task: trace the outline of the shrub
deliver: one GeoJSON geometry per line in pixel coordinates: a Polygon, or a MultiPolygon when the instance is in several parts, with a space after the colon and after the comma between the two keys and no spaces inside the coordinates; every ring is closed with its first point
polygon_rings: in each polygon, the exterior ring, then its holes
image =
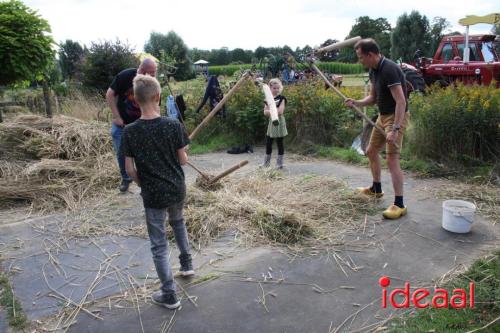
{"type": "Polygon", "coordinates": [[[425,96],[415,96],[410,103],[410,109],[412,113],[412,124],[409,131],[409,150],[421,159],[429,158],[436,161],[453,165],[459,164],[466,166],[479,162],[497,161],[500,151],[500,111],[499,107],[500,91],[494,85],[486,86],[465,86],[459,83],[456,87],[451,86],[445,89],[435,87],[425,96]]]}

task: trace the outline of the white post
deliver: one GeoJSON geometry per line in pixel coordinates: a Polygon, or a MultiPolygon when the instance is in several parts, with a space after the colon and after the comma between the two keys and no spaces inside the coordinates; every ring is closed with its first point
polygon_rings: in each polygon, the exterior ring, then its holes
{"type": "Polygon", "coordinates": [[[466,28],[465,41],[464,55],[463,59],[464,63],[468,63],[469,61],[470,50],[469,49],[469,27],[467,24],[466,28]]]}

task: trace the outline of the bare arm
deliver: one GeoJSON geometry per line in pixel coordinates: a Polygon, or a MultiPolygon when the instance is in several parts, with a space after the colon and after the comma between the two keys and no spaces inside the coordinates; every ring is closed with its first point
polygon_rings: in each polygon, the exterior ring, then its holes
{"type": "Polygon", "coordinates": [[[135,158],[126,156],[125,159],[125,166],[127,174],[136,182],[139,187],[141,186],[140,183],[137,172],[135,166],[134,159],[135,158]]]}
{"type": "Polygon", "coordinates": [[[106,100],[108,104],[111,109],[114,123],[119,126],[122,127],[124,126],[123,120],[120,115],[118,110],[117,103],[117,98],[113,89],[109,88],[108,89],[106,93],[106,100]]]}
{"type": "Polygon", "coordinates": [[[181,165],[185,165],[187,163],[188,159],[187,153],[186,151],[186,147],[184,147],[179,149],[178,148],[177,153],[179,162],[181,165]]]}
{"type": "Polygon", "coordinates": [[[370,94],[364,98],[360,100],[354,100],[350,98],[346,99],[345,103],[347,106],[352,108],[353,106],[362,107],[374,104],[376,101],[376,93],[375,89],[374,84],[371,84],[370,94]]]}
{"type": "Polygon", "coordinates": [[[282,115],[284,113],[285,107],[285,100],[281,100],[283,101],[281,102],[279,107],[277,109],[278,115],[282,115]]]}
{"type": "Polygon", "coordinates": [[[270,109],[268,105],[266,103],[264,106],[264,115],[269,117],[270,115],[270,109]]]}

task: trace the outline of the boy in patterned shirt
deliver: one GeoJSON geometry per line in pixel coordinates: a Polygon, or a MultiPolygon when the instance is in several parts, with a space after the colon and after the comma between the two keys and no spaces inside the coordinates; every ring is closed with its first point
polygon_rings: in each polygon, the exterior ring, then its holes
{"type": "Polygon", "coordinates": [[[141,109],[141,117],[133,123],[126,126],[123,135],[122,148],[125,159],[125,165],[127,173],[140,187],[144,205],[148,232],[151,243],[151,249],[156,270],[161,283],[161,289],[152,295],[152,301],[156,304],[172,309],[179,307],[181,303],[176,298],[174,281],[168,257],[168,244],[165,227],[165,221],[167,213],[180,252],[179,256],[181,267],[178,275],[189,276],[194,274],[190,252],[187,232],[183,217],[183,204],[186,192],[185,179],[182,167],[187,161],[186,147],[189,143],[189,139],[183,127],[176,119],[161,117],[159,108],[160,94],[160,85],[154,77],[138,74],[133,81],[134,96],[141,109]]]}

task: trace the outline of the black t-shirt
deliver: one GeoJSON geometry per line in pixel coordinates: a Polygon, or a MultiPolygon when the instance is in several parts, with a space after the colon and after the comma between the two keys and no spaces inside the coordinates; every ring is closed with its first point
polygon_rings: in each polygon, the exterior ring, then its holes
{"type": "Polygon", "coordinates": [[[395,112],[396,103],[390,91],[390,87],[396,85],[401,85],[406,99],[407,93],[406,84],[403,72],[397,64],[390,60],[384,57],[382,57],[376,69],[370,69],[369,75],[371,82],[375,85],[376,99],[380,114],[391,114],[395,112]]]}
{"type": "Polygon", "coordinates": [[[178,160],[177,150],[186,146],[190,141],[183,127],[178,120],[165,117],[159,117],[151,120],[139,119],[133,123],[126,126],[123,133],[121,148],[124,156],[134,158],[139,179],[141,183],[141,193],[145,207],[152,208],[164,208],[170,205],[184,200],[186,191],[184,172],[178,160]]]}
{"type": "MultiPolygon", "coordinates": [[[[287,102],[287,101],[286,97],[285,97],[281,95],[278,95],[274,97],[275,105],[276,103],[276,108],[278,108],[281,104],[282,101],[285,101],[285,106],[287,102]]],[[[265,99],[264,101],[265,105],[267,105],[267,101],[265,99]]]]}
{"type": "Polygon", "coordinates": [[[129,124],[140,118],[141,114],[139,105],[135,101],[133,93],[133,80],[137,73],[137,69],[131,68],[122,71],[116,75],[112,82],[110,86],[118,97],[117,105],[120,115],[123,120],[125,124],[129,124]]]}

